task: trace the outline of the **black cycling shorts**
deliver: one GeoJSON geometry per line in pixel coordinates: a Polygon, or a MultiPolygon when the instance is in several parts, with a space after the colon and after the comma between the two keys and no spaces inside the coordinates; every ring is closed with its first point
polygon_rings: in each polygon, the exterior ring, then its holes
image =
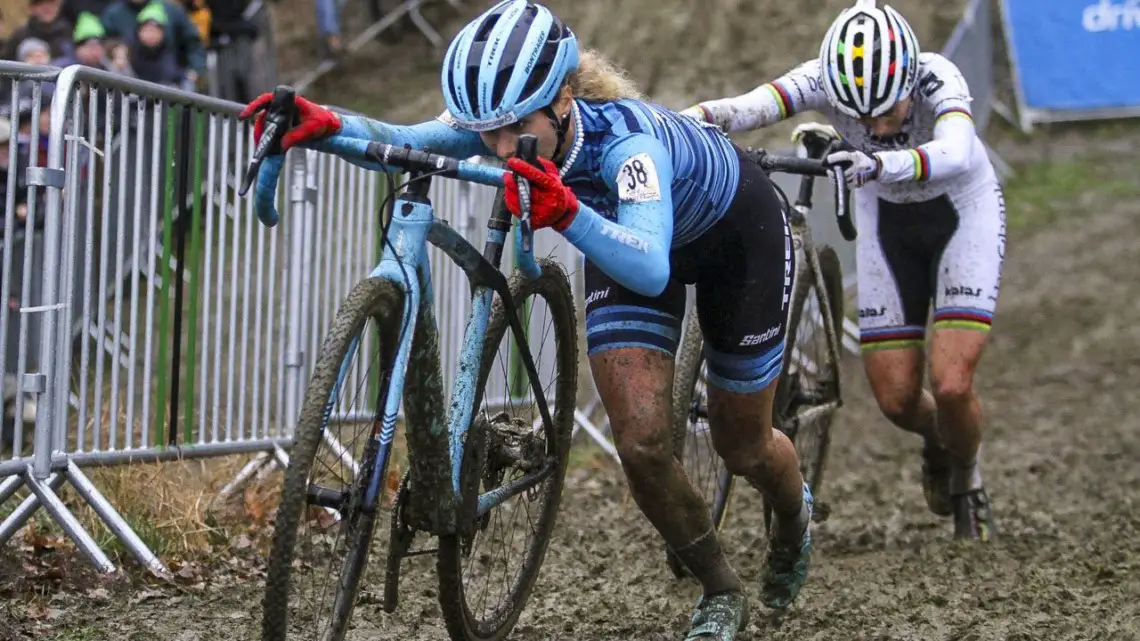
{"type": "Polygon", "coordinates": [[[749,393],[764,389],[778,377],[783,357],[786,322],[795,261],[788,224],[783,205],[767,175],[755,163],[740,157],[740,185],[727,213],[698,239],[671,252],[671,278],[663,292],[657,297],[645,297],[623,287],[587,259],[585,266],[585,301],[588,352],[592,355],[613,348],[634,347],[659,350],[674,356],[678,345],[686,300],[685,285],[695,284],[697,311],[702,331],[709,383],[730,392],[749,393]]]}

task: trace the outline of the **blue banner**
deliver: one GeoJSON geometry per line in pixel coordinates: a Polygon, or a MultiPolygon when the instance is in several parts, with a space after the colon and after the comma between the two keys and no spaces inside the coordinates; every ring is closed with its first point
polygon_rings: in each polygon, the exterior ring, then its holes
{"type": "Polygon", "coordinates": [[[1140,107],[1140,0],[1004,0],[1007,37],[1026,108],[1056,111],[1081,111],[1140,107]]]}

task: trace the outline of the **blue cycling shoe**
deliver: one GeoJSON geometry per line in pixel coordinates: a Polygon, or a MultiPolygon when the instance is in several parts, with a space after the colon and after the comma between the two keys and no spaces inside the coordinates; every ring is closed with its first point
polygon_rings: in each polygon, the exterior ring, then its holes
{"type": "Polygon", "coordinates": [[[808,517],[801,537],[798,543],[781,542],[774,536],[770,537],[768,554],[761,587],[762,601],[771,609],[785,609],[794,601],[806,580],[811,557],[811,540],[810,525],[814,502],[810,489],[805,484],[803,490],[803,498],[808,517]]]}
{"type": "Polygon", "coordinates": [[[736,635],[744,630],[749,620],[747,600],[743,592],[733,591],[702,597],[692,618],[689,629],[683,641],[734,641],[736,635]]]}

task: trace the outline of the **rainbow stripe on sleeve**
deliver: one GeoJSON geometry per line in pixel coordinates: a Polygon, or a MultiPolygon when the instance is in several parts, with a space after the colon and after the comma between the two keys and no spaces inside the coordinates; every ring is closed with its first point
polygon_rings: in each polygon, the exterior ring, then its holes
{"type": "Polygon", "coordinates": [[[953,117],[964,117],[972,122],[972,115],[968,109],[957,107],[949,108],[938,113],[935,118],[935,125],[944,118],[953,117]]]}
{"type": "Polygon", "coordinates": [[[930,176],[930,164],[929,157],[925,150],[918,148],[907,150],[912,155],[914,163],[914,180],[919,181],[927,180],[930,176]]]}
{"type": "Polygon", "coordinates": [[[787,118],[795,114],[794,105],[787,91],[777,82],[773,82],[764,85],[775,97],[780,109],[781,118],[787,118]]]}

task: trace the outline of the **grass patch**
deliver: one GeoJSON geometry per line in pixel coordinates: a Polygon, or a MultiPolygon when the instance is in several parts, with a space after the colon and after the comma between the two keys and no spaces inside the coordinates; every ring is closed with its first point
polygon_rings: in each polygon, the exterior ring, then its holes
{"type": "Polygon", "coordinates": [[[1005,186],[1007,209],[1007,228],[1012,231],[1034,228],[1055,222],[1063,217],[1096,215],[1096,209],[1104,204],[1104,199],[1133,201],[1140,195],[1140,186],[1135,179],[1136,170],[1140,168],[1140,161],[1109,155],[1090,154],[1046,162],[1034,162],[1017,167],[1015,176],[1005,186]]]}
{"type": "MultiPolygon", "coordinates": [[[[91,469],[86,471],[93,483],[148,547],[163,560],[179,563],[185,561],[204,561],[241,549],[268,544],[259,534],[267,531],[279,493],[280,472],[272,473],[261,483],[254,483],[221,509],[212,510],[212,502],[224,485],[231,480],[248,458],[236,457],[91,469]]],[[[133,565],[133,560],[125,546],[110,531],[90,506],[80,499],[68,483],[58,492],[68,508],[114,562],[133,565]]],[[[40,509],[16,538],[18,543],[33,549],[71,550],[75,547],[55,522],[40,509]]],[[[4,509],[9,512],[28,493],[23,489],[4,509]]]]}

